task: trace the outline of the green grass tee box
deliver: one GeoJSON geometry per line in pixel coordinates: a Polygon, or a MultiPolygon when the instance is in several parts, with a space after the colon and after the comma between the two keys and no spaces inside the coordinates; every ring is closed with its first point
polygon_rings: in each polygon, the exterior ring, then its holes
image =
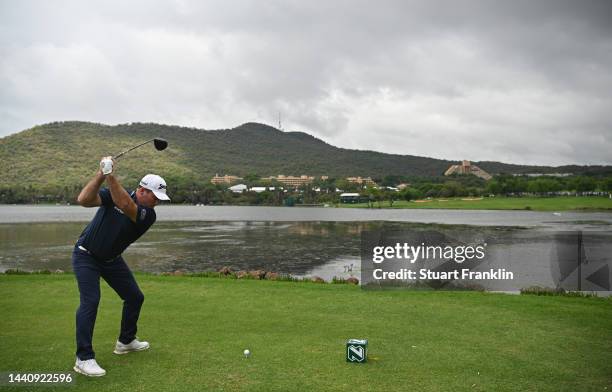
{"type": "MultiPolygon", "coordinates": [[[[612,390],[612,301],[608,299],[508,295],[478,292],[426,292],[391,290],[370,291],[347,285],[242,280],[136,274],[145,298],[139,324],[138,337],[151,343],[151,350],[120,356],[112,354],[120,323],[122,300],[104,283],[94,336],[97,359],[108,375],[100,378],[87,378],[78,374],[75,386],[59,388],[37,386],[35,390],[104,391],[186,391],[203,390],[248,391],[597,391],[612,390]],[[364,364],[346,363],[346,340],[356,337],[368,339],[368,361],[364,364]],[[247,359],[242,352],[247,348],[253,353],[247,359]]],[[[78,293],[74,276],[70,274],[54,275],[0,275],[0,371],[71,372],[75,357],[75,311],[78,305],[78,293]]]]}

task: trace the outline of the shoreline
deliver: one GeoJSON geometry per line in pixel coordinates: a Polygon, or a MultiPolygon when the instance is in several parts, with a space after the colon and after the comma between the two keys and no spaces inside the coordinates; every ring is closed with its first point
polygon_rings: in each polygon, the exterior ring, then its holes
{"type": "MultiPolygon", "coordinates": [[[[257,271],[250,271],[242,277],[224,273],[220,271],[213,271],[193,273],[180,272],[154,273],[139,271],[134,271],[134,275],[146,278],[191,279],[212,279],[220,281],[267,281],[281,283],[287,283],[308,284],[329,286],[344,285],[362,289],[367,292],[384,291],[405,291],[423,293],[432,293],[437,292],[448,293],[452,292],[463,293],[478,293],[498,295],[518,295],[574,298],[612,300],[612,292],[572,291],[536,286],[526,288],[519,291],[503,291],[467,289],[440,289],[417,287],[399,287],[395,286],[367,287],[362,286],[358,280],[344,279],[335,279],[331,281],[326,281],[318,277],[307,277],[299,278],[284,274],[274,279],[253,276],[252,272],[257,271]]],[[[32,276],[64,276],[73,275],[72,271],[59,271],[40,270],[36,271],[8,270],[0,273],[0,278],[5,277],[32,276]]]]}
{"type": "MultiPolygon", "coordinates": [[[[591,222],[605,226],[612,225],[612,210],[561,211],[459,209],[407,208],[311,208],[270,207],[264,206],[202,206],[180,205],[161,205],[156,208],[158,222],[244,222],[248,221],[267,222],[370,222],[374,221],[477,226],[510,226],[529,227],[570,225],[574,222],[591,222]]],[[[0,224],[71,222],[89,222],[94,215],[97,209],[77,206],[33,205],[0,205],[0,224]]]]}
{"type": "MultiPolygon", "coordinates": [[[[395,200],[391,206],[387,200],[369,203],[323,203],[315,205],[309,204],[289,206],[230,204],[160,204],[163,208],[174,207],[215,208],[280,208],[288,210],[297,209],[319,210],[350,209],[381,210],[399,210],[403,209],[420,210],[447,210],[470,211],[523,211],[546,212],[612,212],[612,198],[600,196],[568,196],[546,197],[490,197],[468,198],[464,197],[448,198],[432,198],[406,201],[402,200],[395,200]]],[[[37,204],[0,204],[0,208],[15,207],[81,207],[77,204],[41,203],[37,204]]]]}

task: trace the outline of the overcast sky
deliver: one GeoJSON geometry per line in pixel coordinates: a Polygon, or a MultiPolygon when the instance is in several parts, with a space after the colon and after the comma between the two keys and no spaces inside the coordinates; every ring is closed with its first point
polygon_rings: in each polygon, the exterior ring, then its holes
{"type": "Polygon", "coordinates": [[[252,120],[277,126],[280,111],[283,130],[307,132],[335,146],[448,159],[492,160],[521,164],[612,164],[612,0],[536,1],[403,1],[304,1],[21,1],[0,0],[0,137],[51,121],[78,120],[106,123],[151,122],[211,129],[231,128],[252,120]]]}

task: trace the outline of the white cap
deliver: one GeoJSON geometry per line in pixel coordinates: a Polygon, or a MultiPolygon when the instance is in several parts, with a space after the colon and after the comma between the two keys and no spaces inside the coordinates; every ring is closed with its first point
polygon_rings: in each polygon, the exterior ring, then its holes
{"type": "Polygon", "coordinates": [[[140,182],[139,186],[152,191],[156,197],[160,200],[170,200],[166,193],[166,184],[165,180],[161,177],[157,175],[153,174],[148,174],[144,176],[140,182]]]}

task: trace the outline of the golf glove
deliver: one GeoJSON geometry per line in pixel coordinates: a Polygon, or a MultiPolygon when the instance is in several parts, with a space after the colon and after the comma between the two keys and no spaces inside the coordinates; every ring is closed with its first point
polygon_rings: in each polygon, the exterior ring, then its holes
{"type": "Polygon", "coordinates": [[[113,169],[113,162],[112,157],[104,157],[100,162],[100,168],[103,175],[107,175],[112,173],[113,169]]]}

